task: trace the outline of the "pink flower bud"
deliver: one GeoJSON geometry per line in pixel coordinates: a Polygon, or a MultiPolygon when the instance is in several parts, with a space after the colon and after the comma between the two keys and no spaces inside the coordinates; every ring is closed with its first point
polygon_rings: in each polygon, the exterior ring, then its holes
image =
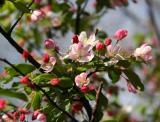
{"type": "Polygon", "coordinates": [[[34,113],[32,115],[32,120],[34,120],[38,118],[36,117],[40,114],[39,110],[38,110],[34,111],[34,113]]]}
{"type": "Polygon", "coordinates": [[[108,45],[107,47],[107,51],[110,52],[112,52],[114,48],[113,47],[112,45],[108,45]]]}
{"type": "Polygon", "coordinates": [[[6,101],[4,99],[0,99],[0,110],[7,108],[6,107],[6,101]]]}
{"type": "Polygon", "coordinates": [[[78,43],[79,41],[77,34],[76,36],[75,34],[72,38],[72,43],[78,43]]]}
{"type": "Polygon", "coordinates": [[[94,84],[90,84],[92,85],[89,85],[89,90],[92,91],[96,89],[95,85],[94,84]]]}
{"type": "Polygon", "coordinates": [[[34,3],[39,4],[40,4],[41,0],[34,0],[34,3]]]}
{"type": "Polygon", "coordinates": [[[40,113],[39,115],[38,113],[37,120],[42,121],[43,121],[47,118],[46,117],[44,114],[40,113]]]}
{"type": "Polygon", "coordinates": [[[128,91],[133,93],[137,93],[137,91],[135,87],[130,83],[129,82],[127,83],[128,91]]]}
{"type": "Polygon", "coordinates": [[[29,56],[29,52],[27,50],[23,50],[22,56],[26,61],[29,56]]]}
{"type": "Polygon", "coordinates": [[[119,41],[126,37],[128,35],[128,31],[125,29],[120,29],[116,31],[114,35],[114,37],[115,37],[117,41],[119,41]]]}
{"type": "Polygon", "coordinates": [[[44,63],[48,63],[50,59],[49,55],[48,54],[44,54],[43,57],[43,61],[44,63]]]}
{"type": "Polygon", "coordinates": [[[24,121],[25,119],[25,115],[24,114],[20,114],[19,119],[20,121],[24,121]]]}
{"type": "Polygon", "coordinates": [[[110,45],[112,41],[111,38],[106,38],[104,43],[106,46],[110,45]]]}
{"type": "Polygon", "coordinates": [[[104,44],[101,42],[97,42],[96,46],[96,50],[99,51],[103,49],[104,49],[104,44]]]}
{"type": "Polygon", "coordinates": [[[81,88],[81,92],[85,93],[89,90],[88,86],[82,86],[81,88]]]}
{"type": "Polygon", "coordinates": [[[74,102],[73,104],[72,102],[71,110],[76,113],[76,112],[80,112],[78,111],[82,110],[82,103],[80,102],[74,102]]]}
{"type": "Polygon", "coordinates": [[[25,76],[20,79],[20,83],[25,84],[29,84],[29,77],[27,76],[25,76]]]}
{"type": "Polygon", "coordinates": [[[60,83],[60,79],[56,78],[55,78],[51,80],[50,83],[52,85],[56,85],[60,83]]]}
{"type": "Polygon", "coordinates": [[[146,44],[144,44],[138,48],[134,51],[134,55],[136,58],[140,58],[144,60],[144,61],[148,61],[152,59],[152,48],[146,44]]]}
{"type": "Polygon", "coordinates": [[[54,40],[50,39],[48,39],[44,41],[45,47],[48,49],[55,49],[56,48],[56,44],[54,40]]]}

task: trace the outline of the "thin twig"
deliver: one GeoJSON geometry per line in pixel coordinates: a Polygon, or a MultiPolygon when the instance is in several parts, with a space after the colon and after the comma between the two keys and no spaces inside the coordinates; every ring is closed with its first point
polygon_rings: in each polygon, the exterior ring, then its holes
{"type": "MultiPolygon", "coordinates": [[[[24,51],[23,48],[20,47],[12,37],[11,39],[11,36],[3,30],[1,26],[0,27],[0,32],[12,46],[21,54],[23,54],[24,51]]],[[[29,62],[42,72],[43,72],[43,69],[40,69],[41,66],[30,54],[27,59],[28,59],[29,62]]]]}
{"type": "MultiPolygon", "coordinates": [[[[17,20],[12,26],[9,30],[8,33],[10,36],[12,32],[16,26],[23,16],[24,14],[24,12],[22,12],[20,16],[17,20]]],[[[32,0],[32,1],[28,6],[28,10],[34,2],[34,0],[32,0]]]]}
{"type": "Polygon", "coordinates": [[[81,15],[84,11],[88,3],[88,0],[86,0],[83,7],[81,9],[81,5],[78,5],[77,13],[76,17],[75,28],[75,34],[79,34],[79,31],[81,30],[79,30],[81,22],[81,15]]]}
{"type": "MultiPolygon", "coordinates": [[[[35,89],[37,89],[41,91],[47,98],[51,104],[59,110],[63,112],[65,114],[71,119],[75,122],[79,122],[67,112],[57,105],[50,97],[45,91],[45,90],[40,87],[40,86],[35,83],[32,84],[37,88],[35,89]]],[[[12,67],[15,71],[23,76],[25,76],[25,74],[24,74],[12,64],[7,60],[2,58],[0,58],[0,62],[1,61],[7,64],[12,67]]]]}
{"type": "Polygon", "coordinates": [[[96,95],[96,104],[93,110],[92,117],[91,121],[89,122],[95,122],[97,111],[99,106],[100,96],[101,91],[103,86],[103,81],[101,81],[100,84],[99,88],[96,95]]]}

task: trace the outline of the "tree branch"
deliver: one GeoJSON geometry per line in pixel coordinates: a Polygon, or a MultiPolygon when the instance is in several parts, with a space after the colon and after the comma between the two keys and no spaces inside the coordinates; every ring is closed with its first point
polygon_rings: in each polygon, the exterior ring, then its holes
{"type": "MultiPolygon", "coordinates": [[[[33,83],[33,84],[36,88],[37,89],[41,91],[47,98],[50,103],[59,110],[61,111],[66,115],[72,120],[75,122],[79,122],[67,112],[57,105],[50,97],[45,91],[45,90],[40,87],[40,86],[35,83],[33,83]]],[[[23,76],[25,76],[25,74],[24,74],[12,64],[7,60],[2,58],[0,58],[0,62],[1,61],[7,64],[12,67],[15,71],[23,76]]]]}
{"type": "Polygon", "coordinates": [[[97,111],[97,110],[99,106],[100,95],[103,85],[103,81],[101,81],[100,84],[99,88],[96,95],[96,104],[93,110],[92,114],[92,118],[90,122],[95,122],[97,111]]]}
{"type": "MultiPolygon", "coordinates": [[[[21,19],[23,17],[24,13],[22,11],[21,15],[17,20],[12,26],[9,30],[8,33],[10,36],[12,32],[18,23],[21,19]]],[[[34,0],[32,0],[32,1],[28,6],[29,9],[34,2],[34,0]]]]}
{"type": "Polygon", "coordinates": [[[146,3],[148,7],[148,12],[151,23],[153,27],[153,29],[159,41],[160,41],[160,34],[157,23],[156,22],[154,15],[153,8],[153,1],[150,0],[146,0],[146,3]]]}
{"type": "Polygon", "coordinates": [[[82,13],[85,9],[86,5],[87,7],[88,0],[85,0],[85,2],[83,8],[80,7],[82,6],[78,4],[77,15],[76,16],[75,29],[75,34],[79,34],[79,31],[81,30],[79,30],[81,22],[80,24],[80,20],[82,20],[80,18],[82,13]]]}
{"type": "MultiPolygon", "coordinates": [[[[4,31],[1,27],[0,25],[0,32],[7,40],[20,54],[23,54],[23,50],[24,52],[23,48],[22,48],[17,44],[13,38],[11,38],[9,34],[4,31]]],[[[30,55],[28,57],[28,61],[38,69],[42,72],[43,72],[43,69],[40,69],[41,65],[30,55]]]]}

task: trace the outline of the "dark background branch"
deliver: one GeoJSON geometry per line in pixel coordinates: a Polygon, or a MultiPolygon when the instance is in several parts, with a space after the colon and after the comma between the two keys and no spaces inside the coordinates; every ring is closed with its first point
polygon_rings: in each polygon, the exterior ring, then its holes
{"type": "Polygon", "coordinates": [[[160,41],[160,31],[159,31],[157,23],[154,15],[153,6],[153,1],[151,0],[146,0],[146,3],[148,7],[148,13],[151,23],[153,27],[153,29],[159,41],[160,41]]]}

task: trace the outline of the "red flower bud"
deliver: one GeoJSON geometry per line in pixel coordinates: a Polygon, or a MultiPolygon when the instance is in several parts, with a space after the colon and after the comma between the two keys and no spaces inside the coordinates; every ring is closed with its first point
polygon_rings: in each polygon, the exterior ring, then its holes
{"type": "Polygon", "coordinates": [[[34,0],[34,3],[39,4],[40,4],[41,0],[34,0]]]}
{"type": "Polygon", "coordinates": [[[19,121],[24,121],[25,119],[25,115],[24,114],[20,114],[19,119],[21,120],[19,121]]]}
{"type": "Polygon", "coordinates": [[[111,38],[106,38],[104,43],[106,46],[110,45],[112,41],[111,38]]]}
{"type": "Polygon", "coordinates": [[[104,44],[102,42],[98,42],[96,45],[96,50],[99,51],[103,49],[104,49],[104,44]]]}
{"type": "Polygon", "coordinates": [[[117,41],[119,41],[126,37],[128,35],[128,31],[125,29],[120,29],[116,31],[114,35],[114,37],[115,37],[117,41]]]}
{"type": "Polygon", "coordinates": [[[29,55],[28,51],[27,50],[23,50],[22,56],[26,61],[29,55]]]}
{"type": "Polygon", "coordinates": [[[25,84],[29,84],[29,77],[27,76],[25,76],[20,79],[20,83],[25,84]]]}
{"type": "Polygon", "coordinates": [[[78,43],[79,41],[77,34],[76,36],[75,34],[72,38],[72,43],[78,43]]]}
{"type": "Polygon", "coordinates": [[[43,61],[44,63],[48,63],[50,59],[49,55],[48,54],[44,54],[43,57],[43,61]]]}
{"type": "Polygon", "coordinates": [[[108,116],[113,116],[115,114],[111,111],[107,111],[108,116]]]}
{"type": "Polygon", "coordinates": [[[81,92],[85,93],[89,90],[88,86],[82,86],[81,88],[81,92]]]}
{"type": "Polygon", "coordinates": [[[56,78],[55,78],[51,80],[50,83],[52,85],[56,85],[60,83],[60,79],[56,78]]]}
{"type": "Polygon", "coordinates": [[[82,103],[80,102],[74,102],[71,107],[72,112],[79,112],[82,108],[82,103]]]}
{"type": "Polygon", "coordinates": [[[6,105],[6,101],[4,99],[0,99],[0,110],[5,109],[6,105]]]}

